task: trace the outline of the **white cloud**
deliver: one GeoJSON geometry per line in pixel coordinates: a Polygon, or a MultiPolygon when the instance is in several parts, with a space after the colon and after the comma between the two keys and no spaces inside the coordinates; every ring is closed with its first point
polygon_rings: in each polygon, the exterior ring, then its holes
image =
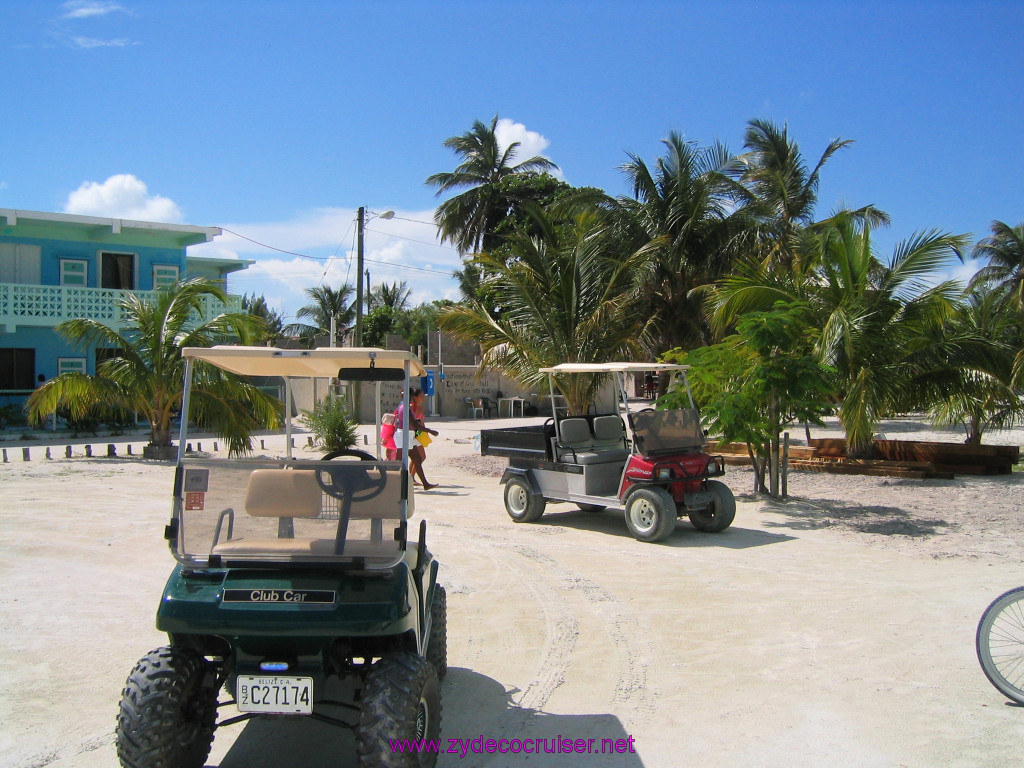
{"type": "Polygon", "coordinates": [[[61,5],[61,14],[51,21],[51,36],[67,45],[80,49],[123,48],[138,44],[133,40],[123,36],[115,37],[78,34],[79,30],[84,26],[93,29],[111,27],[111,22],[102,19],[115,13],[134,17],[133,12],[119,3],[111,0],[71,0],[61,5]]]}
{"type": "Polygon", "coordinates": [[[59,18],[69,20],[102,16],[119,11],[126,12],[125,8],[116,2],[107,2],[96,0],[70,0],[61,5],[63,12],[59,18]]]}
{"type": "Polygon", "coordinates": [[[71,42],[77,47],[87,49],[93,48],[110,47],[118,48],[131,46],[136,43],[127,38],[122,38],[106,40],[82,36],[75,36],[70,38],[71,42]]]}
{"type": "MultiPolygon", "coordinates": [[[[256,263],[244,270],[232,273],[229,278],[230,293],[263,295],[270,307],[281,312],[290,323],[297,309],[307,302],[305,289],[324,283],[336,288],[345,282],[355,285],[357,268],[355,228],[356,211],[349,208],[322,208],[300,213],[286,221],[239,224],[221,224],[225,233],[210,243],[189,247],[190,256],[255,259],[256,263]]],[[[462,266],[457,250],[437,244],[432,210],[424,211],[396,211],[394,218],[387,220],[369,213],[364,228],[364,270],[369,270],[372,285],[406,281],[412,292],[412,304],[446,298],[458,298],[458,289],[451,273],[462,266]]]]}
{"type": "MultiPolygon", "coordinates": [[[[513,163],[522,162],[538,155],[548,157],[544,153],[551,142],[540,133],[527,129],[525,125],[506,118],[500,118],[495,127],[495,135],[501,148],[505,149],[515,142],[520,142],[513,163]]],[[[560,170],[550,172],[558,178],[564,178],[560,170]]]]}
{"type": "Polygon", "coordinates": [[[150,195],[146,184],[130,173],[110,176],[105,182],[85,182],[70,194],[64,208],[64,213],[99,216],[166,223],[181,223],[182,214],[178,206],[171,199],[158,195],[150,195]]]}

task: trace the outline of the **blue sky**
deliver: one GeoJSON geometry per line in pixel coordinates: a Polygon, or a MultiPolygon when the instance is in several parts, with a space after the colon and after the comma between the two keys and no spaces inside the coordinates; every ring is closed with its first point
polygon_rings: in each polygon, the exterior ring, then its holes
{"type": "Polygon", "coordinates": [[[483,0],[346,2],[83,0],[75,2],[0,0],[2,97],[0,101],[0,207],[91,214],[215,226],[311,259],[269,250],[230,234],[189,252],[258,260],[231,282],[233,292],[259,292],[289,316],[302,304],[303,287],[354,279],[354,217],[357,206],[397,216],[368,223],[366,254],[372,282],[408,280],[417,301],[457,295],[448,273],[459,265],[458,253],[438,245],[430,222],[437,199],[424,181],[431,173],[453,169],[456,160],[441,142],[499,114],[504,136],[554,160],[567,182],[626,194],[619,167],[631,151],[654,163],[670,129],[704,145],[718,139],[739,153],[745,123],[755,117],[786,124],[811,164],[833,137],[856,141],[823,169],[818,213],[871,203],[890,213],[893,226],[874,237],[881,256],[888,256],[896,242],[927,228],[984,237],[993,218],[1014,225],[1024,220],[1024,47],[1024,2],[714,2],[521,0],[514,4],[483,0]]]}

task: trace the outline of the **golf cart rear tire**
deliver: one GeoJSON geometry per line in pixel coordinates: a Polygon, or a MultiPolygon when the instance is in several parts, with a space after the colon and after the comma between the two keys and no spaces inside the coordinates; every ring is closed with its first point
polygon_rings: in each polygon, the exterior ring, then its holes
{"type": "Polygon", "coordinates": [[[441,701],[437,674],[432,664],[418,655],[410,653],[396,653],[382,657],[369,671],[362,693],[359,719],[355,731],[359,768],[431,768],[436,764],[437,754],[427,750],[394,751],[391,744],[403,740],[435,740],[439,738],[441,719],[441,701]]]}
{"type": "Polygon", "coordinates": [[[123,689],[116,729],[116,748],[121,765],[127,768],[161,768],[168,765],[177,768],[202,768],[210,752],[216,723],[218,691],[214,666],[196,652],[172,646],[164,646],[151,651],[140,660],[129,676],[123,689]]]}
{"type": "Polygon", "coordinates": [[[443,586],[439,585],[435,586],[434,596],[431,607],[431,628],[427,650],[427,660],[434,666],[438,679],[442,680],[445,676],[447,671],[447,609],[446,592],[443,586]]]}
{"type": "Polygon", "coordinates": [[[627,497],[625,505],[625,520],[631,534],[638,540],[648,542],[658,542],[668,537],[675,529],[677,518],[676,505],[671,495],[662,487],[650,486],[636,489],[627,497]]]}
{"type": "Polygon", "coordinates": [[[713,494],[714,500],[710,509],[688,512],[689,519],[696,529],[703,532],[715,533],[723,531],[730,526],[734,519],[736,510],[735,498],[730,488],[720,481],[708,480],[706,484],[708,490],[713,494]]]}
{"type": "Polygon", "coordinates": [[[520,476],[512,476],[506,483],[504,493],[504,504],[509,515],[516,523],[530,523],[538,521],[545,511],[546,501],[541,495],[533,490],[527,480],[520,476]]]}

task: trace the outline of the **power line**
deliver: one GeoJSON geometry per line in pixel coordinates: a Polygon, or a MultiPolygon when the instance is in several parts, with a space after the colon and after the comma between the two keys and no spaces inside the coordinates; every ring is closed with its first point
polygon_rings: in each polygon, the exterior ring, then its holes
{"type": "Polygon", "coordinates": [[[456,248],[438,243],[419,240],[379,230],[367,229],[363,231],[369,231],[389,237],[395,238],[443,249],[459,252],[456,248]]]}
{"type": "Polygon", "coordinates": [[[315,257],[300,253],[290,251],[275,247],[258,241],[224,227],[220,227],[223,231],[228,232],[242,239],[265,248],[289,255],[295,256],[312,260],[323,261],[328,257],[315,257]]]}

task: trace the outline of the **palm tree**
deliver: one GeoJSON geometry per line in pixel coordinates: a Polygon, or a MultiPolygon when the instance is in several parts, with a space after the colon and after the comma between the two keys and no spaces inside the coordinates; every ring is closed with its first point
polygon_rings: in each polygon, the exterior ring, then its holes
{"type": "MultiPolygon", "coordinates": [[[[73,319],[57,326],[57,331],[79,346],[117,348],[118,355],[99,364],[96,374],[66,373],[48,381],[27,399],[30,419],[37,422],[55,412],[58,407],[67,407],[73,418],[81,418],[96,407],[113,407],[143,415],[150,422],[150,447],[158,449],[171,446],[171,423],[181,406],[185,366],[180,351],[185,347],[204,347],[237,339],[247,344],[262,328],[261,320],[245,313],[224,313],[204,322],[197,319],[208,297],[227,301],[224,291],[211,281],[196,279],[178,283],[157,293],[150,301],[129,293],[119,304],[128,324],[122,332],[90,318],[73,319]]],[[[257,428],[278,426],[280,403],[238,377],[200,363],[195,370],[190,417],[201,426],[212,429],[228,439],[232,453],[248,450],[250,434],[257,428]]]]}
{"type": "Polygon", "coordinates": [[[972,252],[972,258],[987,258],[990,262],[975,274],[970,284],[971,289],[984,283],[995,284],[998,290],[1007,294],[1019,310],[1024,312],[1024,223],[1012,227],[998,220],[992,222],[991,228],[992,234],[978,242],[972,252]]]}
{"type": "Polygon", "coordinates": [[[472,129],[464,134],[446,139],[444,145],[454,151],[462,160],[453,172],[439,173],[429,176],[426,182],[438,187],[437,196],[452,190],[467,188],[464,192],[440,204],[434,217],[442,239],[455,245],[461,253],[468,254],[490,249],[493,245],[493,234],[496,227],[519,201],[514,190],[500,190],[500,183],[508,177],[519,174],[541,173],[558,168],[549,159],[539,156],[514,164],[521,142],[514,142],[502,149],[496,136],[497,114],[488,126],[476,120],[472,129]]]}
{"type": "Polygon", "coordinates": [[[369,312],[378,307],[388,307],[397,312],[401,312],[407,310],[412,292],[406,281],[389,284],[381,283],[370,291],[368,295],[368,306],[369,312]]]}
{"type": "Polygon", "coordinates": [[[957,308],[956,312],[938,330],[930,367],[932,373],[921,377],[925,395],[932,391],[930,413],[938,424],[964,424],[968,444],[980,445],[985,430],[1010,428],[1024,421],[1024,402],[1013,386],[1014,357],[1024,341],[1024,315],[1006,311],[1006,295],[989,288],[976,288],[957,308]]]}
{"type": "MultiPolygon", "coordinates": [[[[493,368],[526,385],[539,386],[546,378],[537,369],[565,362],[601,362],[633,358],[643,350],[651,323],[640,311],[639,285],[644,262],[642,254],[624,255],[617,249],[608,247],[608,240],[599,236],[604,224],[598,211],[578,214],[570,226],[556,226],[550,216],[535,207],[529,210],[540,236],[532,238],[520,232],[511,236],[505,248],[511,259],[483,253],[473,259],[489,277],[485,278],[500,311],[495,315],[475,300],[445,309],[439,317],[441,327],[460,338],[480,342],[482,353],[481,370],[493,368]]],[[[596,377],[570,376],[557,383],[572,413],[583,413],[602,383],[596,377]]]]}
{"type": "Polygon", "coordinates": [[[274,341],[281,338],[284,334],[284,325],[281,313],[269,307],[264,296],[260,295],[251,298],[245,295],[242,301],[242,306],[248,313],[261,319],[266,327],[266,334],[256,341],[274,341]]]}
{"type": "Polygon", "coordinates": [[[897,245],[888,263],[879,262],[871,250],[870,229],[853,211],[834,216],[814,237],[817,247],[804,256],[805,269],[785,274],[752,257],[739,263],[736,274],[725,277],[715,287],[710,302],[716,327],[726,327],[748,311],[769,311],[778,302],[804,301],[811,307],[812,319],[806,332],[815,337],[818,360],[833,370],[839,399],[839,414],[847,439],[849,456],[863,458],[871,454],[873,433],[878,421],[893,409],[913,398],[934,346],[934,328],[950,316],[960,287],[951,280],[932,287],[926,280],[944,266],[950,255],[961,253],[966,238],[933,231],[916,235],[897,245]]]}
{"type": "MultiPolygon", "coordinates": [[[[749,193],[744,210],[747,225],[739,243],[749,252],[756,253],[768,263],[774,263],[784,271],[790,270],[801,253],[799,245],[802,230],[813,225],[822,168],[837,152],[852,145],[852,140],[832,139],[813,168],[809,169],[797,143],[789,137],[787,125],[780,127],[771,121],[754,119],[749,122],[745,134],[744,146],[748,151],[738,157],[741,172],[740,180],[749,193]]],[[[870,206],[852,212],[866,223],[876,226],[889,223],[888,215],[870,206]]]]}
{"type": "Polygon", "coordinates": [[[320,285],[305,289],[306,294],[314,301],[300,308],[296,313],[296,318],[309,318],[312,323],[293,323],[284,328],[288,334],[297,335],[311,346],[315,336],[330,334],[333,320],[336,337],[331,340],[331,344],[336,343],[338,338],[343,338],[345,334],[355,319],[355,308],[351,297],[355,289],[347,281],[336,290],[326,285],[320,285]]]}
{"type": "Polygon", "coordinates": [[[617,207],[624,217],[619,223],[628,231],[633,251],[642,248],[652,261],[653,272],[646,286],[646,314],[658,317],[654,355],[676,347],[691,347],[710,343],[710,334],[700,311],[700,301],[693,291],[709,284],[727,269],[729,262],[726,248],[729,220],[741,190],[728,174],[735,170],[735,160],[722,144],[701,148],[672,131],[663,142],[666,148],[665,156],[658,159],[653,171],[638,155],[630,154],[628,163],[621,167],[632,187],[633,198],[619,198],[617,207]]]}

